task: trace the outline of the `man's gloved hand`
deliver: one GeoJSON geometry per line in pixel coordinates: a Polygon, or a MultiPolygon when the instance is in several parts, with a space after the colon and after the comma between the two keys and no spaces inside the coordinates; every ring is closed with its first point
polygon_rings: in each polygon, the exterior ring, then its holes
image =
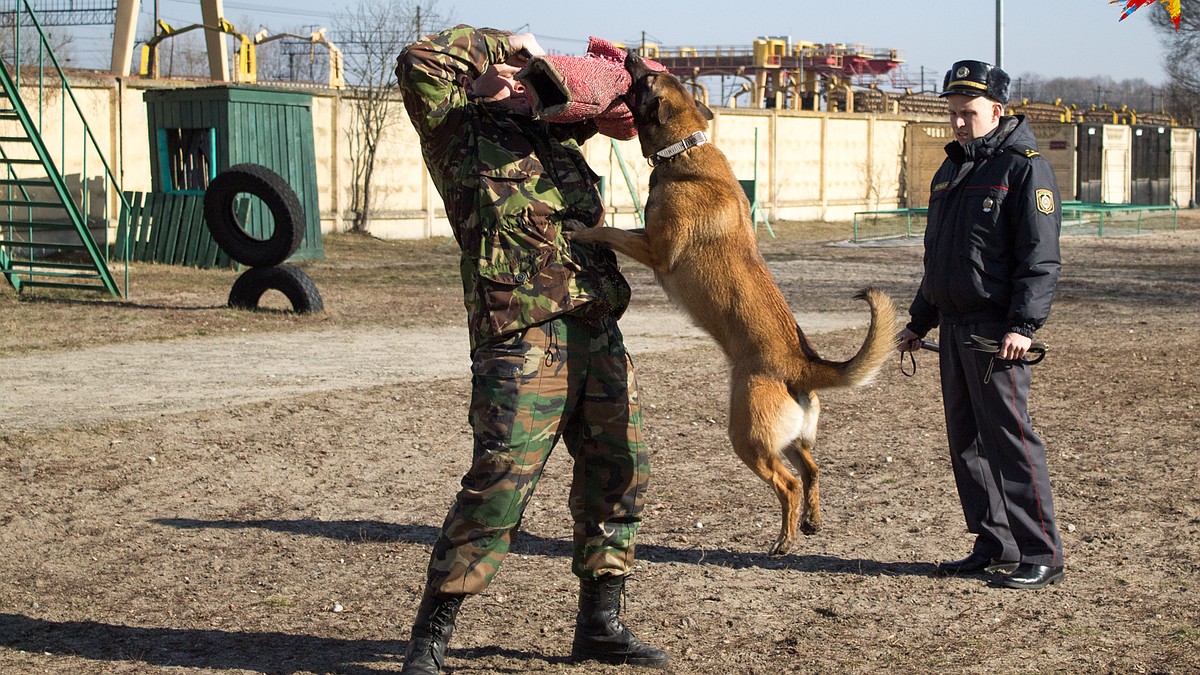
{"type": "Polygon", "coordinates": [[[521,33],[508,36],[508,42],[512,55],[505,61],[510,65],[521,68],[532,58],[545,55],[545,51],[540,45],[532,33],[521,33]]]}

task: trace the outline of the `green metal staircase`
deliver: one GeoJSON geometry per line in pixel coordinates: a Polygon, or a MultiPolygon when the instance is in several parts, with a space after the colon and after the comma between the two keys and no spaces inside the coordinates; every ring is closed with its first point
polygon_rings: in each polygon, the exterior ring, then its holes
{"type": "Polygon", "coordinates": [[[124,198],[101,150],[27,0],[16,0],[16,23],[10,49],[0,66],[0,272],[18,292],[38,287],[107,293],[119,297],[124,296],[109,266],[107,244],[110,215],[124,198]],[[56,127],[61,130],[57,155],[48,147],[41,130],[56,127]],[[71,185],[60,167],[70,163],[76,186],[71,185]],[[100,231],[103,243],[98,243],[92,229],[100,231]],[[22,56],[37,62],[22,66],[22,56]],[[34,100],[27,106],[22,93],[34,100]],[[29,38],[22,52],[21,37],[29,38]],[[96,156],[103,170],[96,172],[96,156]],[[36,42],[36,51],[28,46],[30,41],[36,42]],[[91,158],[93,171],[87,169],[91,158]]]}

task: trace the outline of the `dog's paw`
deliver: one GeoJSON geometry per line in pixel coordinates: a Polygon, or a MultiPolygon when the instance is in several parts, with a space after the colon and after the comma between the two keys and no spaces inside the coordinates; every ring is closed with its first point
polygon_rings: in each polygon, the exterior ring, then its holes
{"type": "Polygon", "coordinates": [[[820,518],[812,519],[805,518],[800,524],[800,529],[803,534],[808,535],[813,535],[820,531],[822,527],[822,523],[820,518]]]}
{"type": "Polygon", "coordinates": [[[603,236],[599,227],[593,228],[588,228],[581,226],[579,229],[564,229],[563,235],[568,241],[575,242],[591,242],[600,241],[603,236]]]}
{"type": "Polygon", "coordinates": [[[791,549],[794,542],[792,538],[788,538],[780,537],[771,548],[768,552],[769,557],[780,557],[786,555],[791,549]]]}

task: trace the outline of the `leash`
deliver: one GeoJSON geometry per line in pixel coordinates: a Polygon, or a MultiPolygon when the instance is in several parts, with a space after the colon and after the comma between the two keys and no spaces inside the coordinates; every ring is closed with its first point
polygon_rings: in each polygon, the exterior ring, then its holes
{"type": "MultiPolygon", "coordinates": [[[[909,351],[901,352],[900,357],[900,371],[906,376],[911,377],[915,376],[917,369],[917,365],[915,359],[915,351],[909,351]],[[906,371],[904,361],[905,354],[909,357],[912,369],[911,372],[906,371]]],[[[940,349],[939,344],[931,340],[921,339],[919,342],[919,348],[928,350],[936,353],[940,353],[940,349]]]]}
{"type": "MultiPolygon", "coordinates": [[[[989,383],[996,359],[994,355],[999,352],[999,341],[972,334],[969,341],[964,342],[964,346],[978,352],[992,354],[983,379],[984,384],[989,383]]],[[[1035,365],[1044,360],[1047,354],[1047,346],[1039,341],[1031,344],[1026,354],[1020,359],[1027,365],[1035,365]]],[[[914,351],[900,352],[900,371],[906,376],[910,377],[915,376],[917,368],[915,358],[914,351]],[[911,372],[906,370],[904,358],[907,353],[911,364],[911,372]]],[[[920,348],[940,354],[940,345],[932,340],[921,339],[920,348]]]]}

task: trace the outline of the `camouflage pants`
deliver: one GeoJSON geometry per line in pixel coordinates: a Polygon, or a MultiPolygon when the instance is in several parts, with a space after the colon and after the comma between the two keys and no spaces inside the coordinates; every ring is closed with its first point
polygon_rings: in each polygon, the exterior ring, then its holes
{"type": "Polygon", "coordinates": [[[553,448],[561,437],[574,462],[569,504],[574,523],[572,572],[583,579],[627,574],[633,567],[635,538],[644,504],[649,470],[633,368],[614,319],[599,326],[568,315],[529,329],[505,341],[480,347],[472,357],[473,393],[469,416],[474,435],[474,458],[433,550],[428,571],[429,588],[439,593],[478,594],[487,587],[508,552],[512,537],[553,448]]]}

